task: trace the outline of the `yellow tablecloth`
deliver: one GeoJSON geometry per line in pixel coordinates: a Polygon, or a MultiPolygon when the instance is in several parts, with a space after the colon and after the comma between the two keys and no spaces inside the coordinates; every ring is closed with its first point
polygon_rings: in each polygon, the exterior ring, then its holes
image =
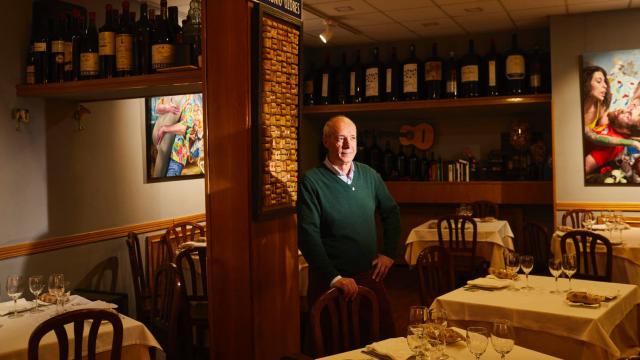
{"type": "MultiPolygon", "coordinates": [[[[504,268],[503,249],[514,250],[513,241],[513,233],[507,221],[501,220],[490,222],[481,222],[477,221],[477,255],[491,262],[491,267],[504,268]]],[[[411,230],[406,242],[405,259],[409,265],[415,265],[418,257],[420,253],[424,248],[438,244],[437,224],[437,220],[430,220],[425,223],[411,230]]],[[[471,238],[472,234],[472,230],[466,230],[467,239],[471,238]]],[[[444,232],[443,236],[447,239],[448,233],[444,232]]]]}
{"type": "MultiPolygon", "coordinates": [[[[602,292],[619,294],[616,299],[597,308],[577,307],[571,306],[565,302],[565,294],[552,294],[548,291],[554,288],[554,281],[552,277],[529,276],[529,281],[535,290],[530,292],[505,290],[491,291],[480,290],[472,291],[461,288],[441,296],[434,301],[434,306],[446,309],[450,324],[462,327],[480,324],[490,326],[490,322],[495,319],[509,319],[514,326],[516,334],[516,344],[565,359],[615,359],[621,356],[636,352],[640,349],[640,341],[638,337],[638,304],[640,304],[640,290],[634,285],[577,280],[572,280],[574,289],[594,289],[602,292]]],[[[560,279],[561,289],[567,287],[568,280],[560,279]]],[[[520,277],[518,286],[524,285],[524,277],[520,277]]]]}

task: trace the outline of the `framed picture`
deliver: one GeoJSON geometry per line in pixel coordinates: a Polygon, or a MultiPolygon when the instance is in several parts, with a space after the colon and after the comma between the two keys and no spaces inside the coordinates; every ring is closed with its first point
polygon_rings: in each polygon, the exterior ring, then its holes
{"type": "Polygon", "coordinates": [[[638,84],[640,77],[640,49],[582,54],[580,93],[582,109],[581,129],[583,133],[584,177],[586,185],[617,186],[640,186],[640,88],[638,84]]]}
{"type": "Polygon", "coordinates": [[[184,179],[204,176],[205,168],[205,163],[202,95],[202,93],[153,97],[146,98],[145,104],[146,116],[146,140],[147,178],[149,182],[184,179]]]}

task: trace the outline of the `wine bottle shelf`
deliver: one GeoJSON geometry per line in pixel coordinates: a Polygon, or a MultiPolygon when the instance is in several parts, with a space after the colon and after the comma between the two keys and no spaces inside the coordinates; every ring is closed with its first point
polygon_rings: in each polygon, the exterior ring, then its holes
{"type": "Polygon", "coordinates": [[[540,205],[553,203],[553,187],[551,181],[489,181],[455,182],[430,182],[408,181],[388,181],[386,184],[391,194],[398,203],[405,204],[446,203],[460,203],[481,200],[488,200],[500,204],[523,204],[540,205]]]}
{"type": "Polygon", "coordinates": [[[16,85],[16,96],[27,97],[37,97],[49,99],[58,99],[78,101],[86,101],[109,100],[146,97],[151,96],[171,95],[202,92],[202,74],[201,70],[185,71],[134,76],[117,78],[89,80],[35,85],[16,85]]]}

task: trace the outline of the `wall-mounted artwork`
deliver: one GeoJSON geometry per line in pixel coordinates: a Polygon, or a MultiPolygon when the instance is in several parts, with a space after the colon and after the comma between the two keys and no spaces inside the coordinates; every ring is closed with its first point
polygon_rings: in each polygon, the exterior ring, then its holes
{"type": "Polygon", "coordinates": [[[174,180],[197,177],[202,177],[205,171],[205,166],[202,94],[187,94],[146,98],[146,119],[147,177],[148,181],[174,180]]]}
{"type": "Polygon", "coordinates": [[[581,83],[582,120],[585,185],[628,186],[640,186],[640,88],[638,84],[640,77],[640,49],[582,54],[581,83]]]}

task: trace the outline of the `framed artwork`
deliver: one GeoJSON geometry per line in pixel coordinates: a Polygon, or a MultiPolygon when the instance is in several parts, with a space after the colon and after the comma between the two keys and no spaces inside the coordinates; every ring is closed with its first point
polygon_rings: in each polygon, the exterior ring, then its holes
{"type": "Polygon", "coordinates": [[[202,94],[189,94],[153,97],[146,98],[145,104],[146,116],[146,139],[147,179],[150,182],[204,177],[205,165],[202,94]]]}
{"type": "Polygon", "coordinates": [[[583,142],[584,168],[585,186],[640,186],[640,88],[638,84],[640,77],[640,49],[582,54],[580,86],[582,113],[581,126],[583,142]]]}

